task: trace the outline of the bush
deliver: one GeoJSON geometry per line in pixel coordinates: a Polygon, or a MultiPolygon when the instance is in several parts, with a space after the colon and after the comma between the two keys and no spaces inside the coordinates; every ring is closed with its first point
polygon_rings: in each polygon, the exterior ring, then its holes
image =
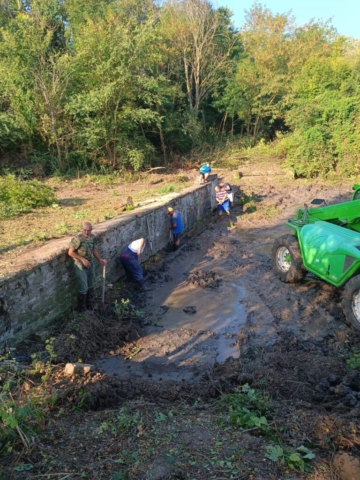
{"type": "Polygon", "coordinates": [[[0,219],[5,219],[17,215],[31,211],[32,209],[51,205],[55,202],[55,194],[53,189],[36,180],[28,181],[21,181],[13,175],[8,175],[0,179],[0,219]]]}

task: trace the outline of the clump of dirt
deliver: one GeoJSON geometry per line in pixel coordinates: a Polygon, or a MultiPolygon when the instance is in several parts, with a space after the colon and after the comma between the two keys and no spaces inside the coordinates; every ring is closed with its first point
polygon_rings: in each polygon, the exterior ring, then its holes
{"type": "Polygon", "coordinates": [[[128,320],[117,318],[115,312],[111,316],[107,313],[107,319],[100,318],[101,316],[91,311],[87,311],[80,315],[76,315],[73,321],[69,322],[63,332],[56,337],[53,346],[57,362],[61,363],[70,362],[88,362],[93,359],[100,356],[119,353],[124,346],[128,343],[138,339],[141,335],[141,325],[137,324],[136,326],[128,320]]]}
{"type": "Polygon", "coordinates": [[[183,311],[186,313],[190,314],[194,314],[198,311],[197,310],[195,306],[188,306],[183,309],[183,311]]]}
{"type": "Polygon", "coordinates": [[[205,288],[219,288],[222,280],[220,276],[216,273],[211,271],[204,271],[201,270],[190,273],[188,277],[188,281],[192,284],[198,287],[205,288]]]}

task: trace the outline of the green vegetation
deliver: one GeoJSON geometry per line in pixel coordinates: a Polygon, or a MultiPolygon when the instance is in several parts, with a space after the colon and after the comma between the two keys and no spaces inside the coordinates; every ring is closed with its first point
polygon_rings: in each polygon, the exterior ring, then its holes
{"type": "MultiPolygon", "coordinates": [[[[329,22],[313,21],[306,25],[296,25],[290,12],[274,14],[260,3],[253,3],[239,31],[234,29],[229,9],[213,5],[206,0],[170,0],[158,4],[152,0],[141,2],[137,0],[97,2],[47,0],[43,2],[30,0],[25,2],[3,2],[0,7],[0,142],[5,158],[21,155],[24,167],[16,167],[17,174],[26,180],[36,172],[81,178],[84,173],[123,176],[128,172],[161,165],[185,166],[190,156],[198,162],[210,157],[219,160],[213,153],[223,150],[229,153],[226,161],[229,165],[268,154],[282,157],[298,176],[311,177],[336,173],[345,176],[359,173],[358,161],[360,142],[359,117],[360,111],[359,50],[355,41],[338,34],[329,22]]],[[[7,163],[1,169],[2,174],[8,173],[7,163]]]]}
{"type": "Polygon", "coordinates": [[[55,203],[55,194],[52,188],[49,187],[36,180],[31,180],[23,181],[13,175],[7,175],[4,177],[0,178],[0,220],[3,220],[13,216],[32,211],[32,209],[51,205],[55,203]]]}
{"type": "Polygon", "coordinates": [[[215,411],[221,413],[219,423],[223,428],[229,420],[234,427],[264,435],[269,439],[278,442],[274,445],[267,445],[265,457],[275,462],[278,462],[288,466],[289,468],[304,472],[310,470],[309,462],[315,458],[315,454],[308,448],[302,445],[298,447],[290,447],[284,444],[281,433],[271,426],[269,419],[276,415],[274,409],[269,399],[258,391],[245,384],[237,392],[223,395],[214,402],[215,411]]]}
{"type": "Polygon", "coordinates": [[[358,350],[353,350],[350,354],[350,355],[346,362],[349,370],[355,370],[360,369],[360,351],[358,350]]]}
{"type": "Polygon", "coordinates": [[[231,424],[237,427],[249,429],[256,429],[260,432],[264,433],[268,433],[270,430],[267,418],[265,417],[270,415],[270,403],[267,399],[254,389],[250,388],[248,384],[246,384],[237,392],[233,394],[228,394],[224,395],[218,400],[214,404],[216,411],[226,411],[231,424]]]}
{"type": "Polygon", "coordinates": [[[121,321],[125,320],[138,319],[144,318],[144,313],[140,310],[134,308],[131,303],[129,299],[124,299],[122,298],[119,303],[116,299],[114,305],[114,311],[119,320],[121,321]]]}
{"type": "MultiPolygon", "coordinates": [[[[40,375],[41,381],[40,388],[30,388],[27,395],[22,394],[23,387],[27,380],[27,374],[13,364],[13,374],[9,373],[5,363],[0,372],[1,385],[0,402],[0,456],[10,452],[18,442],[22,442],[25,449],[29,449],[35,441],[36,436],[46,424],[46,412],[56,404],[56,395],[49,394],[41,385],[47,380],[53,368],[52,362],[56,357],[53,346],[54,338],[51,338],[46,341],[45,349],[47,353],[47,359],[43,359],[36,355],[33,356],[31,375],[40,375]]],[[[0,356],[0,361],[9,360],[0,356]]],[[[27,385],[34,385],[33,381],[27,385]]]]}
{"type": "Polygon", "coordinates": [[[283,448],[278,445],[273,446],[268,446],[266,450],[267,450],[266,457],[274,462],[279,462],[286,465],[292,469],[299,470],[302,472],[306,472],[310,471],[309,462],[315,458],[315,454],[309,449],[304,446],[301,446],[295,449],[287,448],[283,448]]]}

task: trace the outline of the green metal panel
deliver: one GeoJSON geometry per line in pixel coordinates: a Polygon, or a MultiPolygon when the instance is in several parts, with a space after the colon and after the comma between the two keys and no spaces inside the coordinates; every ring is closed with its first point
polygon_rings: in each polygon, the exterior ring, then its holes
{"type": "Polygon", "coordinates": [[[360,267],[360,233],[323,221],[317,221],[317,222],[305,225],[297,232],[303,259],[304,266],[309,270],[333,285],[339,286],[346,282],[360,267]]]}

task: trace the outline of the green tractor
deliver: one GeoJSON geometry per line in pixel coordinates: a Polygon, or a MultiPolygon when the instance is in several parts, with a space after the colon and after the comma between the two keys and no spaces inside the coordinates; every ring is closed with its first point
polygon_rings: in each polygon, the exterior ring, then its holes
{"type": "Polygon", "coordinates": [[[315,207],[309,207],[305,204],[303,209],[298,209],[295,218],[286,222],[293,232],[282,236],[275,240],[272,250],[272,263],[275,274],[282,282],[293,283],[300,281],[310,272],[336,287],[344,286],[342,305],[345,316],[348,322],[360,331],[360,185],[353,185],[354,192],[350,201],[327,206],[324,200],[316,199],[310,203],[315,207]]]}

